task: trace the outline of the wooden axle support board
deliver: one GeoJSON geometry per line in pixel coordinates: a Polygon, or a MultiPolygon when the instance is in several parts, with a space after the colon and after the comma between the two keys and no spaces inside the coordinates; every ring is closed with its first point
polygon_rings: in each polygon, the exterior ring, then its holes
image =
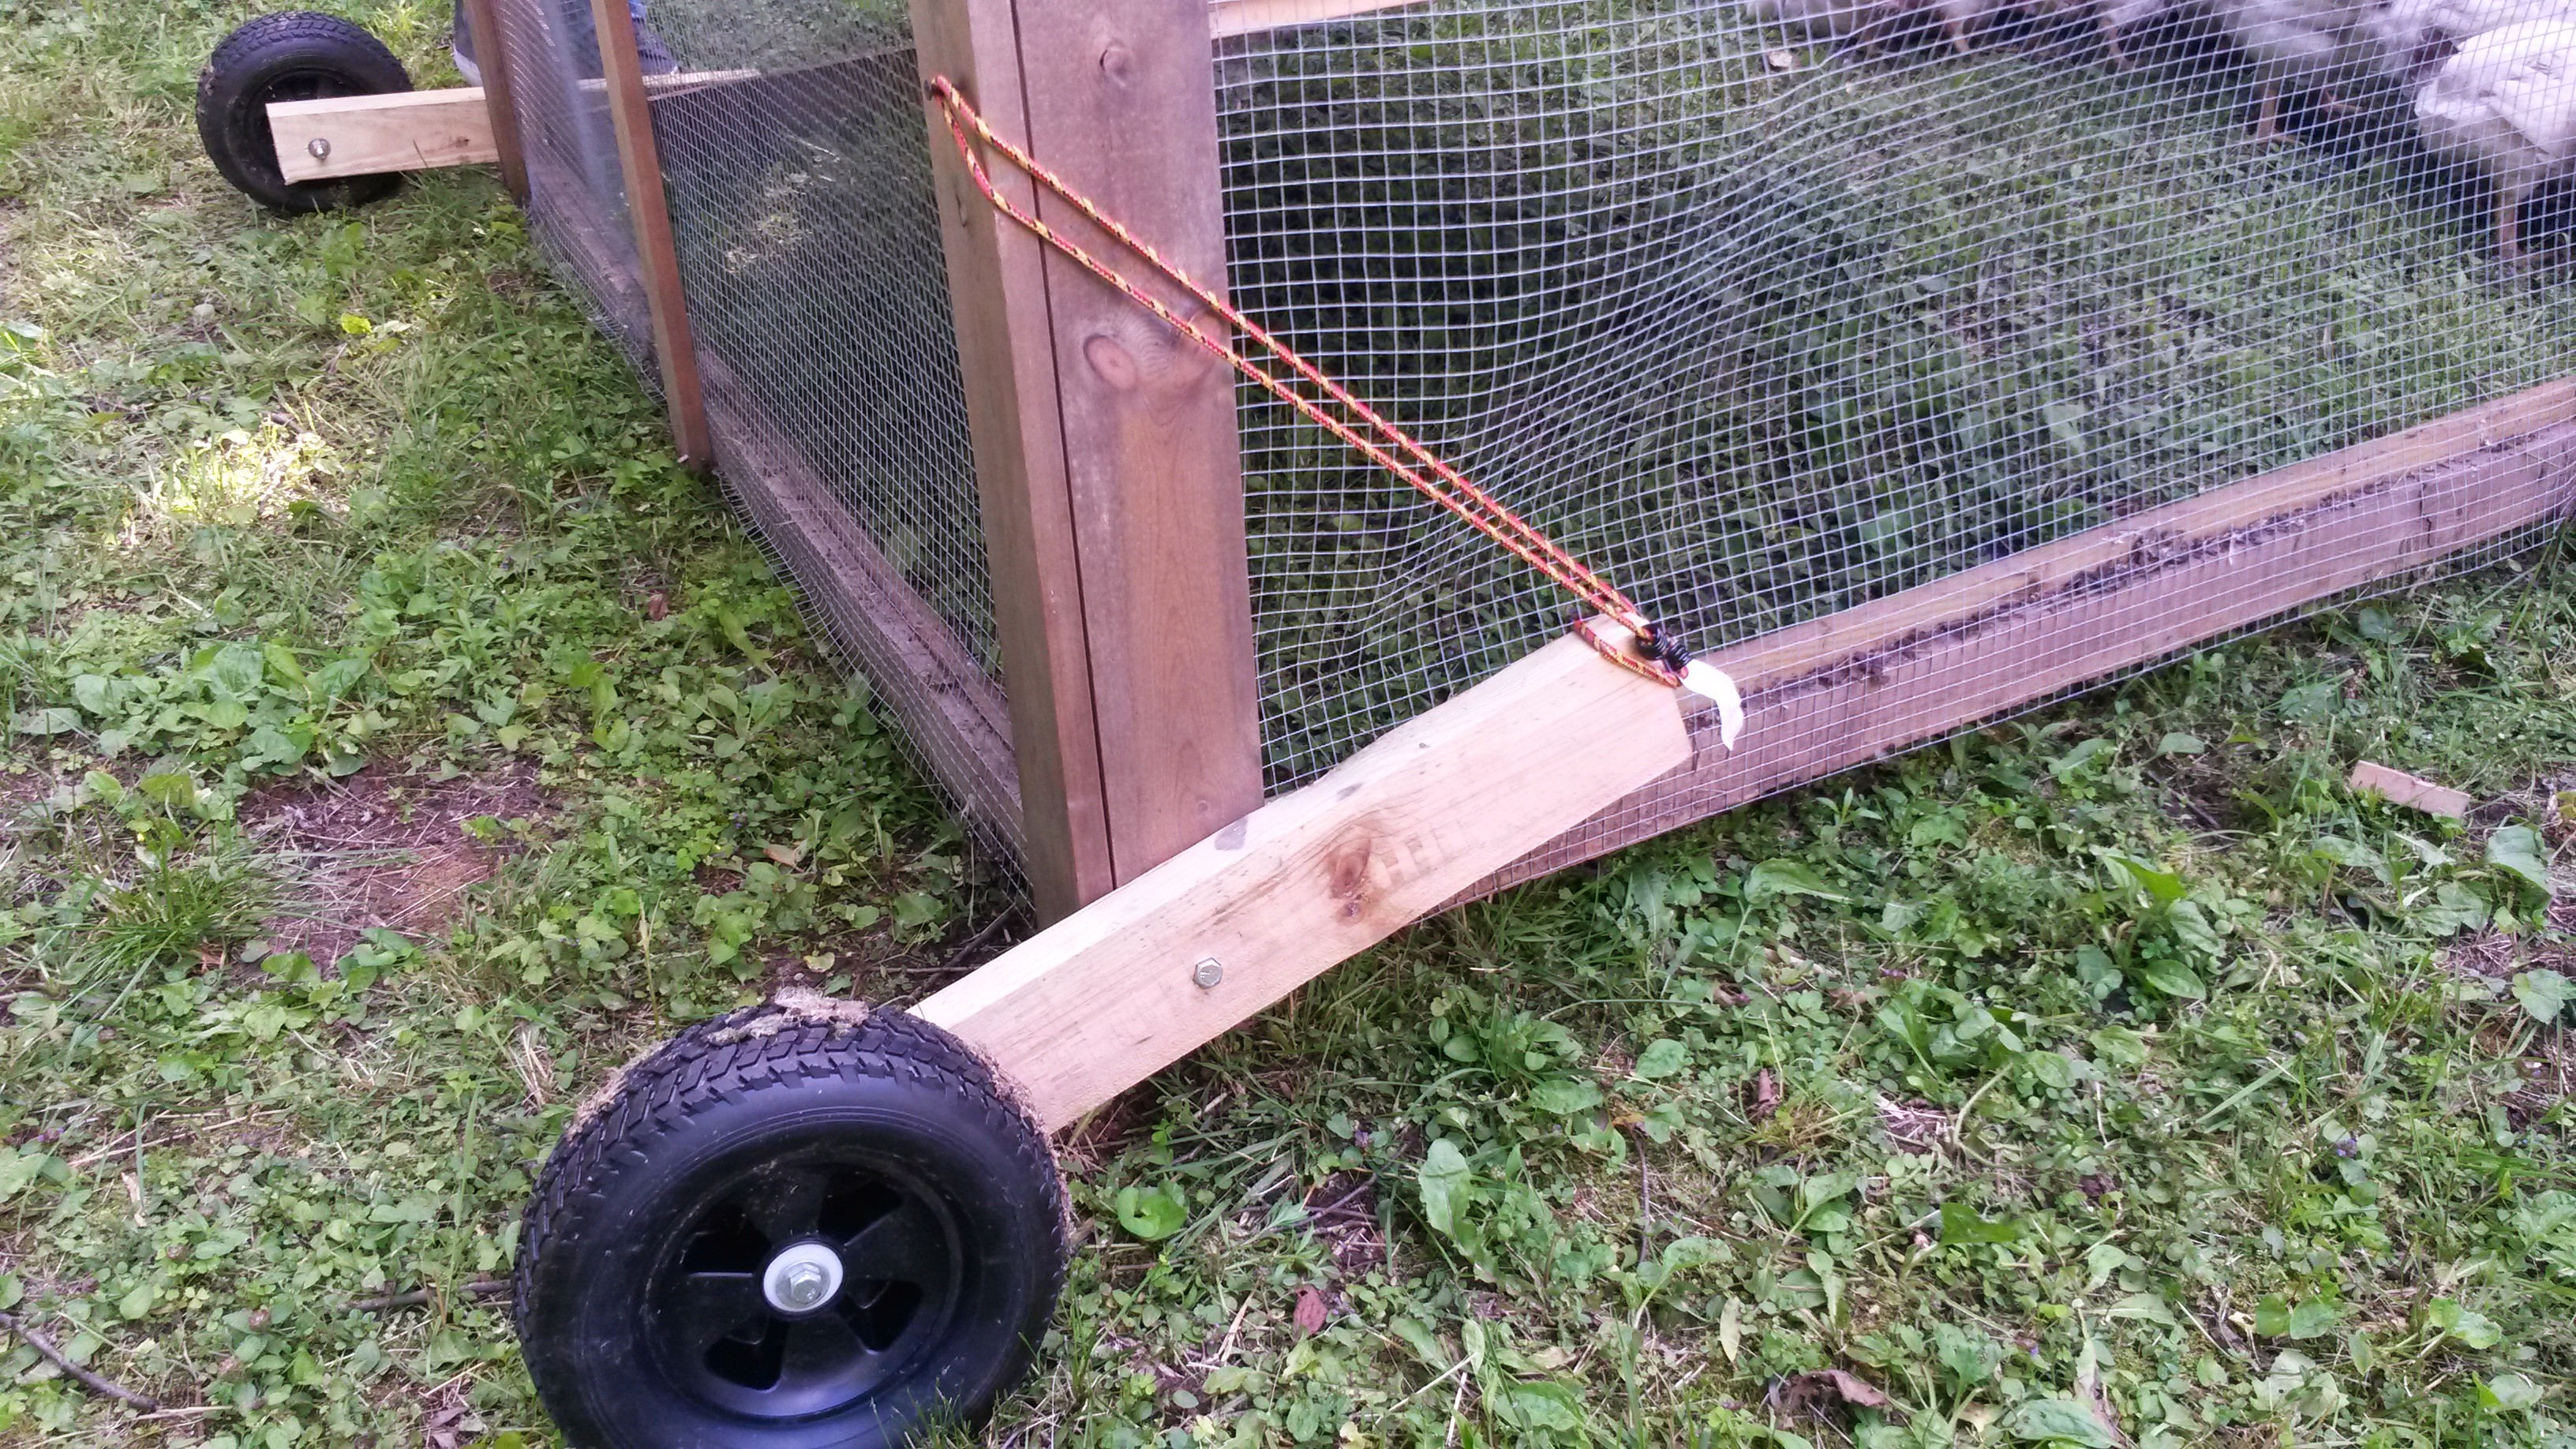
{"type": "MultiPolygon", "coordinates": [[[[295,183],[366,174],[488,164],[503,160],[482,87],[456,87],[358,97],[272,103],[269,112],[282,176],[295,183]]],[[[1211,37],[1221,39],[1419,4],[1424,0],[1212,0],[1209,11],[1211,37]]],[[[738,69],[645,76],[647,92],[659,94],[760,78],[764,72],[738,69]]],[[[598,89],[606,83],[594,78],[581,84],[598,89]]]]}

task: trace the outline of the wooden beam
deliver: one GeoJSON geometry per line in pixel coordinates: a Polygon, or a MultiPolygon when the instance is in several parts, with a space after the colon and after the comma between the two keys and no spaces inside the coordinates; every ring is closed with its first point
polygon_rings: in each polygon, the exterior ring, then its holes
{"type": "Polygon", "coordinates": [[[1675,692],[1601,659],[1586,643],[1563,638],[1385,736],[1310,786],[1273,800],[923,1002],[915,1011],[979,1049],[1050,1129],[1060,1128],[1437,906],[1473,881],[1690,757],[1675,692]]]}
{"type": "Polygon", "coordinates": [[[1733,753],[1716,743],[1714,711],[1694,715],[1695,761],[1464,892],[1468,900],[2038,702],[2349,591],[2435,564],[2458,551],[2567,516],[2576,499],[2576,382],[2554,382],[2390,436],[2203,493],[1879,601],[1707,654],[1743,688],[1748,721],[1733,753]]]}
{"type": "MultiPolygon", "coordinates": [[[[1040,243],[998,217],[963,170],[941,118],[932,114],[928,133],[966,401],[997,634],[1003,657],[1025,828],[1023,871],[1041,920],[1060,918],[1115,886],[1109,850],[1061,427],[1055,415],[1056,378],[1040,243]]],[[[1026,135],[1016,23],[1011,0],[913,0],[913,30],[922,78],[949,75],[1005,134],[1026,135]]],[[[1023,177],[1003,170],[996,183],[1024,206],[1035,206],[1034,190],[1023,177]]]]}
{"type": "Polygon", "coordinates": [[[1216,39],[1288,28],[1392,10],[1413,8],[1427,0],[1213,0],[1209,12],[1211,36],[1216,39]]]}
{"type": "Polygon", "coordinates": [[[501,158],[484,87],[468,87],[270,104],[268,110],[281,173],[291,183],[346,176],[491,163],[501,158]]]}
{"type": "MultiPolygon", "coordinates": [[[[1115,291],[999,218],[966,177],[935,103],[927,116],[934,160],[1030,843],[1026,865],[1041,914],[1052,918],[1140,873],[1260,802],[1258,718],[1232,377],[1115,291]]],[[[1039,7],[998,0],[914,0],[914,29],[924,77],[948,75],[991,119],[1203,283],[1222,284],[1225,263],[1212,62],[1200,0],[1102,0],[1039,7]]],[[[1000,184],[1052,225],[1116,256],[1088,223],[1004,169],[1000,184]]]]}
{"type": "Polygon", "coordinates": [[[518,205],[525,207],[529,193],[520,141],[507,41],[494,0],[464,0],[464,19],[474,50],[485,93],[486,120],[506,190],[518,205]]]}
{"type": "MultiPolygon", "coordinates": [[[[1262,803],[1259,695],[1246,546],[1234,372],[1064,256],[1049,252],[1045,269],[1101,760],[1102,790],[1115,878],[1128,881],[1262,803]]],[[[1019,7],[1025,93],[1036,154],[1201,285],[1223,290],[1227,263],[1212,51],[1193,23],[1206,0],[1095,0],[1019,7]]],[[[1070,207],[1040,195],[1040,218],[1113,258],[1117,249],[1070,207]]]]}
{"type": "Polygon", "coordinates": [[[696,356],[689,326],[633,21],[626,0],[591,0],[594,28],[614,126],[641,282],[649,304],[659,377],[676,449],[682,465],[703,470],[714,462],[696,356]]]}
{"type": "MultiPolygon", "coordinates": [[[[505,73],[486,62],[486,87],[463,87],[270,104],[269,113],[282,172],[290,181],[499,163],[515,199],[525,201],[524,163],[517,154],[515,122],[505,126],[498,117],[510,100],[496,99],[494,81],[505,73]],[[323,155],[314,155],[314,140],[327,142],[323,155]],[[511,183],[514,166],[521,178],[511,183]]],[[[654,98],[758,79],[774,73],[745,69],[643,75],[644,90],[654,98]]],[[[604,78],[580,80],[577,88],[595,93],[607,88],[604,78]]]]}

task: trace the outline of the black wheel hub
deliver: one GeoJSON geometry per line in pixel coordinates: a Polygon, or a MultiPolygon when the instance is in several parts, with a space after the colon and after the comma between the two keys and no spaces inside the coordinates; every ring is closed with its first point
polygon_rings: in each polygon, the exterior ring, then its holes
{"type": "Polygon", "coordinates": [[[258,144],[268,152],[274,152],[274,137],[267,109],[270,104],[351,97],[360,93],[347,78],[334,71],[317,68],[299,68],[281,72],[259,88],[244,119],[258,144]]]}
{"type": "Polygon", "coordinates": [[[846,1409],[898,1379],[943,1328],[959,1295],[961,1262],[956,1224],[946,1205],[898,1169],[822,1148],[764,1161],[725,1180],[710,1193],[647,1281],[644,1330],[654,1356],[675,1387],[713,1407],[757,1420],[800,1419],[846,1409]],[[810,1308],[782,1308],[763,1290],[764,1273],[783,1251],[821,1244],[837,1251],[842,1271],[837,1293],[810,1308]]]}

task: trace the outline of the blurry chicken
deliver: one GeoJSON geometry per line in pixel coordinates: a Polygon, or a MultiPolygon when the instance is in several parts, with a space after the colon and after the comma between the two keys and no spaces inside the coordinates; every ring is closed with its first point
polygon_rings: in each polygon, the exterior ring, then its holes
{"type": "Polygon", "coordinates": [[[2279,138],[2279,102],[2284,89],[2314,94],[2328,111],[2349,109],[2338,90],[2370,75],[2400,78],[2403,70],[2376,23],[2381,6],[2370,0],[2214,0],[2209,9],[2230,40],[2255,62],[2262,87],[2252,139],[2265,143],[2279,138]]]}
{"type": "Polygon", "coordinates": [[[1816,39],[1839,39],[1855,34],[1871,21],[1882,18],[1887,8],[1876,0],[1750,0],[1748,11],[1758,19],[1816,39]]]}
{"type": "Polygon", "coordinates": [[[1971,52],[1974,34],[2010,10],[2043,21],[2089,13],[2115,70],[2127,68],[2119,40],[2121,30],[2167,9],[2173,0],[1750,0],[1755,16],[1818,37],[1857,37],[1867,49],[1913,14],[1936,14],[1947,42],[1959,55],[1971,52]]]}
{"type": "Polygon", "coordinates": [[[2464,41],[2514,24],[2576,17],[2576,0],[2384,0],[2371,23],[2389,52],[2402,62],[2409,87],[2424,85],[2464,41]]]}
{"type": "Polygon", "coordinates": [[[2520,204],[2540,183],[2576,170],[2576,19],[2551,19],[2510,24],[2463,40],[2416,97],[2415,109],[2419,130],[2429,150],[2484,173],[2493,188],[2497,252],[2503,262],[2519,266],[2522,256],[2518,232],[2520,204]]]}

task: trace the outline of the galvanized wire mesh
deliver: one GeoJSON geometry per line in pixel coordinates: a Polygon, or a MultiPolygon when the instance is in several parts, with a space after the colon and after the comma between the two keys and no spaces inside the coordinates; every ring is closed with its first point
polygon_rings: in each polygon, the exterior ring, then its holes
{"type": "MultiPolygon", "coordinates": [[[[2563,268],[2516,276],[2497,266],[2478,167],[2454,165],[2415,110],[2467,5],[2327,5],[2298,0],[1964,3],[1448,0],[1374,10],[1345,0],[1267,0],[1234,8],[1273,24],[1219,42],[1218,79],[1235,299],[1588,559],[1701,649],[1746,641],[2568,374],[2576,295],[2563,268]],[[2268,81],[2287,134],[2267,148],[2246,139],[2268,81]]],[[[1563,630],[1562,601],[1539,579],[1249,388],[1241,404],[1270,782],[1306,781],[1380,732],[1563,630]]],[[[1913,684],[1927,730],[1979,673],[2034,667],[2005,625],[1913,684]]],[[[2158,593],[2153,627],[2184,629],[2230,584],[2223,573],[2158,593]]],[[[2546,185],[2520,211],[2526,252],[2557,223],[2546,185]]],[[[2524,526],[2477,544],[2481,558],[2532,536],[2524,526]]],[[[1904,699],[1872,698],[1899,733],[1904,699]]]]}
{"type": "MultiPolygon", "coordinates": [[[[658,0],[635,9],[646,92],[720,478],[748,526],[798,583],[809,619],[841,658],[867,675],[921,759],[983,842],[1014,852],[1020,840],[990,596],[918,86],[900,6],[821,0],[658,0]]],[[[546,251],[652,383],[650,316],[636,259],[588,0],[501,0],[531,177],[530,209],[546,251]]]]}
{"type": "Polygon", "coordinates": [[[660,393],[649,322],[636,279],[635,253],[612,121],[601,74],[589,0],[500,0],[495,8],[511,64],[514,98],[531,192],[527,209],[534,237],[548,260],[573,288],[604,333],[618,344],[649,390],[660,393]]]}
{"type": "MultiPolygon", "coordinates": [[[[900,575],[932,606],[988,673],[1000,670],[960,379],[914,57],[889,27],[864,25],[837,2],[801,7],[824,12],[809,29],[766,33],[715,0],[666,1],[652,11],[686,74],[728,77],[705,85],[674,85],[652,103],[692,326],[701,349],[715,356],[832,488],[900,575]]],[[[784,25],[786,6],[770,5],[757,18],[784,25]]]]}
{"type": "MultiPolygon", "coordinates": [[[[2576,405],[2557,397],[2310,511],[2191,534],[2161,509],[2528,390],[2568,373],[2576,270],[2549,259],[2566,213],[2547,137],[2461,117],[2493,102],[2460,76],[2493,32],[2538,53],[2566,38],[2512,9],[2552,0],[1430,0],[1216,0],[1216,64],[1233,294],[1253,315],[1597,566],[1687,640],[1759,676],[1754,743],[1615,811],[1532,869],[2059,693],[2374,582],[2490,559],[2542,536],[2565,511],[2576,405]],[[1988,581],[1987,603],[1805,673],[1763,670],[1827,619],[1988,581]],[[2032,550],[2063,541],[2091,562],[2041,578],[2032,550]],[[2500,214],[2535,267],[2503,266],[2500,214]],[[2260,116],[2279,118],[2279,144],[2248,142],[2260,116]]],[[[646,27],[676,67],[652,102],[688,295],[727,468],[791,466],[816,478],[910,608],[934,618],[966,670],[870,668],[918,717],[973,685],[989,711],[999,668],[916,78],[900,15],[879,0],[655,0],[646,27]]],[[[1533,573],[1249,387],[1240,407],[1269,784],[1286,789],[1563,630],[1563,601],[1533,573]]],[[[542,236],[574,185],[624,243],[610,132],[580,50],[587,23],[544,31],[556,0],[504,0],[554,73],[520,78],[542,236]]],[[[594,247],[578,281],[634,342],[641,305],[594,247]]],[[[977,772],[932,739],[929,764],[955,791],[977,772]]]]}

